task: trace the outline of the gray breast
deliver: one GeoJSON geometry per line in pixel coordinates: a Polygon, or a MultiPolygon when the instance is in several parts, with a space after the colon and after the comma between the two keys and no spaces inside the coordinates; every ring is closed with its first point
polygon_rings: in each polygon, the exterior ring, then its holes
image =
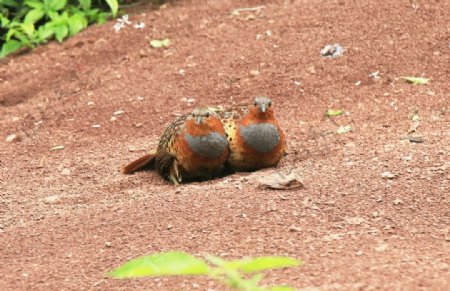
{"type": "Polygon", "coordinates": [[[226,137],[221,135],[216,132],[211,133],[211,134],[203,136],[193,136],[187,133],[185,135],[186,140],[191,150],[198,155],[205,158],[212,159],[218,158],[225,151],[228,146],[228,143],[226,137]]]}
{"type": "Polygon", "coordinates": [[[260,153],[268,153],[272,151],[278,144],[280,140],[280,135],[276,128],[273,124],[267,123],[262,123],[253,125],[245,126],[240,126],[240,133],[246,144],[255,150],[260,153]]]}

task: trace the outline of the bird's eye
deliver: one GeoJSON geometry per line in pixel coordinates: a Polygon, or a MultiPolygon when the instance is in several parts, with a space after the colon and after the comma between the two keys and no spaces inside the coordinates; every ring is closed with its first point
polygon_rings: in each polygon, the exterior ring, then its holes
{"type": "Polygon", "coordinates": [[[205,116],[208,117],[210,116],[210,113],[208,112],[206,112],[205,116]]]}
{"type": "Polygon", "coordinates": [[[272,104],[271,100],[268,104],[269,108],[272,104]]]}
{"type": "Polygon", "coordinates": [[[257,102],[254,102],[254,106],[257,106],[258,105],[257,102]]]}

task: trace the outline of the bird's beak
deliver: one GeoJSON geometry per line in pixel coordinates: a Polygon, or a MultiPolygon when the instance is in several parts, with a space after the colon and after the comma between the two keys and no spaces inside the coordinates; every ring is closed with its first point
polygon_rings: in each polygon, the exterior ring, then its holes
{"type": "Polygon", "coordinates": [[[201,124],[203,121],[203,117],[201,116],[196,116],[195,119],[195,123],[197,124],[201,124]]]}
{"type": "Polygon", "coordinates": [[[260,111],[264,113],[265,113],[267,108],[266,105],[267,104],[261,104],[260,107],[260,111]]]}

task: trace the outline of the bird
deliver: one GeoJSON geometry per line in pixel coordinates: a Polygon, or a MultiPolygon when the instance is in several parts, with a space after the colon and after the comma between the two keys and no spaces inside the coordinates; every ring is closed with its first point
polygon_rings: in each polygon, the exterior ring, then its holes
{"type": "Polygon", "coordinates": [[[123,168],[123,173],[130,174],[148,167],[156,169],[163,177],[177,185],[187,181],[208,179],[220,174],[229,155],[229,147],[222,122],[215,112],[206,107],[196,107],[191,113],[185,114],[179,117],[166,127],[161,137],[156,151],[147,154],[130,163],[123,168]]]}
{"type": "Polygon", "coordinates": [[[264,168],[277,166],[280,160],[286,153],[286,142],[284,134],[275,116],[274,110],[272,106],[272,102],[267,96],[257,96],[252,107],[244,106],[238,106],[231,109],[217,110],[217,112],[221,118],[226,134],[230,150],[227,165],[232,171],[252,171],[264,168]]]}

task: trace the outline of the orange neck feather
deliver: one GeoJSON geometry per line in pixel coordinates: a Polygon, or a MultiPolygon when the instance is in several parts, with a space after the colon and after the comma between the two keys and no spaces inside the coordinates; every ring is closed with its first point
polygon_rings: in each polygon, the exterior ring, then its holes
{"type": "Polygon", "coordinates": [[[274,123],[275,121],[274,110],[271,108],[267,108],[266,112],[262,112],[256,107],[252,107],[254,108],[251,108],[248,114],[242,119],[241,124],[245,126],[262,123],[274,123]]]}
{"type": "Polygon", "coordinates": [[[186,122],[186,132],[193,136],[204,136],[209,134],[212,132],[216,132],[222,135],[226,134],[225,133],[222,122],[217,118],[213,117],[209,117],[201,123],[197,124],[194,119],[191,119],[186,122]]]}

